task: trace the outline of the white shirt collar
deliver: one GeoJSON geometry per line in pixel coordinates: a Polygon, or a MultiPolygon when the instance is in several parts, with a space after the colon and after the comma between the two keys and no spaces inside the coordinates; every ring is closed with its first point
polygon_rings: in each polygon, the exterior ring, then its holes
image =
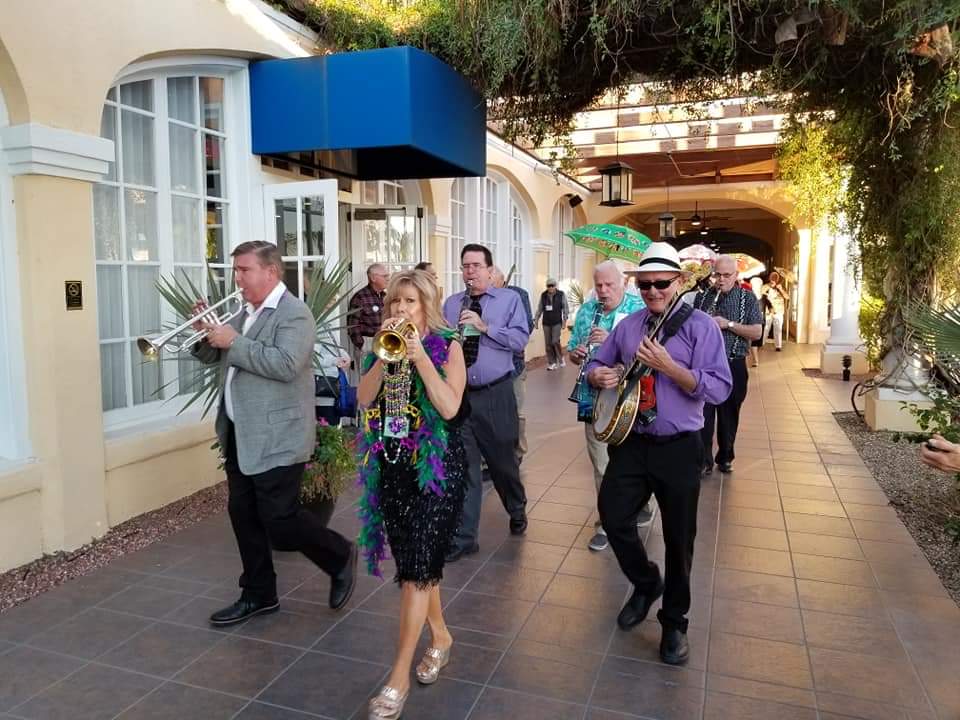
{"type": "Polygon", "coordinates": [[[253,316],[257,314],[265,308],[276,309],[280,301],[287,289],[284,282],[280,281],[262,303],[259,308],[254,308],[250,302],[246,303],[246,309],[248,316],[253,316]]]}

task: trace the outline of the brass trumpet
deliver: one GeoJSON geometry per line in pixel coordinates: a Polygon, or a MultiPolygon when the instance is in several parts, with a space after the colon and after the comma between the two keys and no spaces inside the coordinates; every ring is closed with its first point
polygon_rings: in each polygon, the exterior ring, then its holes
{"type": "Polygon", "coordinates": [[[170,342],[198,321],[220,325],[225,324],[236,317],[243,311],[244,303],[241,288],[206,309],[163,334],[151,337],[142,337],[137,340],[138,349],[149,360],[157,359],[162,349],[172,353],[179,353],[190,349],[205,338],[208,333],[207,329],[196,331],[178,344],[170,342]],[[224,310],[223,314],[219,313],[224,310]]]}
{"type": "Polygon", "coordinates": [[[404,319],[392,328],[380,330],[372,339],[372,351],[381,361],[389,363],[399,362],[406,357],[407,345],[407,338],[412,331],[416,331],[412,322],[404,319]]]}

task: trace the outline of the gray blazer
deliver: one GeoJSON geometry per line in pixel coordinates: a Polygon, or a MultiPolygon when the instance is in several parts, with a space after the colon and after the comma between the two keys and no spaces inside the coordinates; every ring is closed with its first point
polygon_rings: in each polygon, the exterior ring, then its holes
{"type": "MultiPolygon", "coordinates": [[[[192,354],[206,364],[220,363],[223,384],[230,366],[237,368],[231,389],[238,464],[244,475],[254,475],[274,468],[308,461],[314,450],[316,435],[312,362],[316,332],[314,318],[305,303],[286,291],[276,309],[265,308],[247,334],[239,336],[227,351],[219,351],[203,341],[192,354]]],[[[215,425],[222,451],[226,452],[229,423],[223,400],[223,387],[221,383],[221,399],[215,425]]],[[[245,313],[229,322],[237,331],[241,331],[245,313]]]]}

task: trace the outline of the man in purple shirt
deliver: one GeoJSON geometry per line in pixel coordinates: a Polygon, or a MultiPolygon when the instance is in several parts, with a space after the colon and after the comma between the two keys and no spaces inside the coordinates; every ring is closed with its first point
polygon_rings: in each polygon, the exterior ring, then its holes
{"type": "Polygon", "coordinates": [[[626,631],[644,620],[652,604],[663,593],[663,603],[657,617],[662,626],[660,657],[669,664],[685,664],[689,654],[686,617],[690,604],[690,581],[700,483],[700,438],[704,402],[720,403],[731,393],[732,381],[721,332],[709,315],[678,302],[672,305],[684,278],[677,251],[666,242],[652,243],[639,262],[638,288],[647,307],[623,319],[610,334],[587,367],[588,382],[600,389],[615,387],[636,359],[654,371],[655,417],[645,425],[639,419],[622,445],[608,445],[609,460],[597,502],[602,525],[623,571],[635,589],[618,616],[618,625],[626,631]],[[648,557],[636,527],[637,515],[653,493],[660,508],[665,550],[665,582],[658,568],[648,557]],[[661,344],[662,332],[652,339],[648,337],[649,328],[666,312],[672,314],[685,307],[690,313],[675,333],[661,344]]]}
{"type": "Polygon", "coordinates": [[[479,244],[466,244],[461,253],[461,265],[464,281],[469,289],[449,296],[444,304],[443,313],[448,325],[462,329],[464,355],[467,368],[467,384],[465,399],[470,404],[470,415],[464,424],[462,434],[468,462],[468,480],[462,522],[446,561],[453,562],[465,555],[479,552],[478,535],[482,498],[481,453],[486,463],[495,488],[510,517],[509,530],[516,535],[523,534],[527,526],[525,490],[520,480],[518,458],[516,453],[519,431],[518,411],[513,390],[514,354],[523,351],[529,339],[529,324],[518,294],[508,289],[495,287],[492,282],[493,261],[489,249],[479,244]]]}

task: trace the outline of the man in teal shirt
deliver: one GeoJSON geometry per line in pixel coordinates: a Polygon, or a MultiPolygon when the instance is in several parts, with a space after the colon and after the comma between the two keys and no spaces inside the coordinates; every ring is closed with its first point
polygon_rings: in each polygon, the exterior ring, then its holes
{"type": "MultiPolygon", "coordinates": [[[[579,365],[602,343],[620,320],[645,307],[641,297],[625,292],[624,276],[615,262],[609,260],[596,265],[593,276],[596,298],[586,301],[578,311],[567,349],[572,362],[579,365]]],[[[608,460],[606,444],[596,439],[593,432],[592,415],[595,392],[585,380],[579,384],[578,420],[584,423],[586,441],[588,452],[594,472],[595,488],[599,491],[608,460]]],[[[595,534],[588,544],[591,550],[600,551],[606,548],[608,543],[604,530],[597,520],[595,534]]],[[[647,525],[652,519],[652,513],[647,505],[641,512],[637,525],[647,525]]]]}

